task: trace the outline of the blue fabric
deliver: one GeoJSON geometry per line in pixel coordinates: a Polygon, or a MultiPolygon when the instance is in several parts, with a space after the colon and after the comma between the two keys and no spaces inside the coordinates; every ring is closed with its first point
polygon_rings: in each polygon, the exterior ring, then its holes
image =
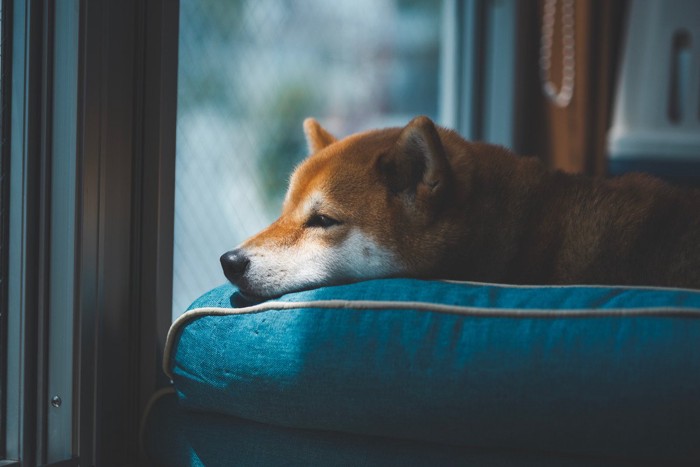
{"type": "MultiPolygon", "coordinates": [[[[499,309],[550,309],[555,310],[672,307],[700,308],[700,291],[680,290],[656,288],[610,287],[577,286],[515,287],[494,284],[460,283],[411,279],[383,279],[366,281],[342,286],[327,287],[287,294],[273,300],[292,302],[327,300],[344,300],[413,301],[499,309]]],[[[227,283],[211,290],[195,300],[188,310],[205,307],[239,307],[256,304],[237,293],[235,287],[227,283]]]]}
{"type": "Polygon", "coordinates": [[[322,466],[326,467],[341,466],[463,466],[496,467],[525,466],[550,467],[573,466],[584,467],[620,466],[639,467],[639,463],[616,460],[568,457],[562,454],[506,451],[432,444],[405,440],[345,434],[336,432],[294,429],[262,424],[220,414],[183,410],[179,405],[175,394],[168,394],[156,401],[146,419],[144,445],[150,466],[177,467],[201,466],[212,467],[245,466],[322,466]]]}
{"type": "MultiPolygon", "coordinates": [[[[175,331],[176,344],[169,364],[182,406],[189,410],[216,412],[273,426],[340,432],[482,448],[567,453],[576,455],[685,462],[700,461],[700,293],[688,291],[589,287],[537,287],[525,288],[398,279],[374,281],[289,294],[278,301],[359,300],[432,302],[493,309],[494,315],[457,314],[398,307],[391,309],[306,308],[196,317],[175,331]],[[588,315],[567,317],[567,310],[651,308],[668,308],[654,316],[588,315]],[[551,310],[551,317],[533,316],[527,310],[551,310]],[[503,309],[521,310],[506,316],[496,312],[503,309]],[[678,315],[680,310],[696,310],[695,314],[678,315]]],[[[228,284],[212,291],[193,303],[193,308],[238,306],[245,303],[228,284]]]]}

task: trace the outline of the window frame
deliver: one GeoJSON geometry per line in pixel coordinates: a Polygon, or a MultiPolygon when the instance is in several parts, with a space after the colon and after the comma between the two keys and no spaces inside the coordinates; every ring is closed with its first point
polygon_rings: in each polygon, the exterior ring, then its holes
{"type": "Polygon", "coordinates": [[[168,380],[161,374],[159,336],[168,332],[170,305],[176,91],[178,2],[174,0],[112,2],[108,0],[14,0],[12,23],[12,76],[3,85],[12,86],[11,105],[11,145],[2,145],[10,166],[8,196],[2,196],[9,207],[7,276],[7,324],[1,331],[7,334],[6,389],[2,391],[3,420],[8,428],[0,439],[0,465],[132,465],[139,460],[138,425],[149,396],[168,380]]]}
{"type": "Polygon", "coordinates": [[[78,432],[81,458],[95,465],[122,465],[132,463],[139,457],[137,428],[149,398],[158,387],[169,384],[161,370],[162,350],[157,337],[167,333],[171,303],[172,251],[177,83],[177,37],[180,3],[176,0],[126,1],[81,0],[81,31],[79,128],[80,230],[78,309],[81,408],[78,432]]]}
{"type": "Polygon", "coordinates": [[[456,130],[467,139],[486,141],[518,150],[522,146],[523,136],[519,131],[523,98],[522,87],[517,79],[525,65],[520,57],[529,56],[525,46],[526,41],[518,39],[528,34],[525,27],[525,10],[537,7],[536,2],[528,0],[445,0],[443,15],[442,83],[441,116],[443,124],[456,130]]]}
{"type": "Polygon", "coordinates": [[[11,113],[9,157],[8,267],[7,324],[6,414],[5,455],[9,458],[20,460],[30,465],[35,462],[37,438],[36,434],[37,418],[35,395],[27,388],[38,387],[38,358],[36,354],[38,335],[38,281],[32,279],[37,275],[37,259],[40,225],[39,206],[40,188],[36,186],[41,172],[40,145],[41,123],[36,109],[41,107],[41,43],[43,35],[30,33],[40,28],[41,18],[37,7],[17,0],[13,5],[12,24],[11,113]],[[32,215],[26,215],[30,205],[32,215]],[[27,248],[28,243],[34,244],[34,248],[27,248]]]}
{"type": "Polygon", "coordinates": [[[0,83],[0,222],[0,343],[0,459],[5,458],[6,420],[6,404],[7,400],[5,382],[7,378],[7,285],[8,269],[7,255],[9,243],[8,238],[9,185],[7,181],[9,174],[10,120],[10,108],[11,79],[6,78],[10,76],[11,68],[11,49],[12,21],[7,19],[12,17],[12,2],[8,0],[2,0],[0,5],[2,17],[2,30],[0,34],[0,72],[2,76],[0,83]]]}
{"type": "Polygon", "coordinates": [[[17,0],[13,4],[12,29],[11,110],[9,153],[8,222],[7,295],[7,366],[6,380],[4,457],[20,460],[28,466],[53,460],[71,461],[74,443],[73,436],[73,326],[72,281],[75,275],[73,255],[75,226],[74,222],[75,172],[71,167],[75,161],[75,126],[77,53],[71,61],[70,48],[77,46],[77,29],[65,21],[71,17],[70,6],[77,6],[77,0],[59,3],[17,0]]]}

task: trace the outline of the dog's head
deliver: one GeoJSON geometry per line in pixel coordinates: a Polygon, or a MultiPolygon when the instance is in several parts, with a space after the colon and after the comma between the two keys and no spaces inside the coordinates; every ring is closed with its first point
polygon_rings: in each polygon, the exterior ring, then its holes
{"type": "Polygon", "coordinates": [[[430,271],[435,253],[439,214],[452,184],[450,168],[438,130],[428,117],[416,117],[406,127],[371,131],[337,140],[313,119],[304,121],[304,128],[311,155],[293,172],[280,218],[264,230],[220,257],[225,276],[244,293],[261,297],[270,297],[297,290],[373,278],[424,275],[430,271]]]}

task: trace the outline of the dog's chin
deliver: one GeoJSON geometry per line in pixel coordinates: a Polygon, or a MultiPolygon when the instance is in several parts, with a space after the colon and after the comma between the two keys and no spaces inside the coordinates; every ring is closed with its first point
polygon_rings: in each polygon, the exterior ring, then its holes
{"type": "Polygon", "coordinates": [[[236,294],[240,297],[240,301],[251,304],[258,303],[268,300],[277,298],[283,295],[313,289],[320,287],[342,285],[364,280],[376,278],[377,277],[357,278],[337,277],[332,279],[328,278],[321,281],[316,281],[296,284],[288,283],[275,288],[265,287],[261,284],[257,284],[250,281],[244,276],[239,278],[233,283],[237,290],[236,294]]]}
{"type": "Polygon", "coordinates": [[[237,288],[237,294],[247,302],[256,303],[279,297],[284,294],[295,290],[270,290],[269,288],[261,287],[249,282],[244,276],[232,284],[237,288]]]}
{"type": "Polygon", "coordinates": [[[264,301],[270,297],[260,293],[249,284],[245,277],[239,277],[234,280],[229,279],[229,281],[236,289],[231,300],[235,306],[244,306],[257,303],[264,301]]]}
{"type": "Polygon", "coordinates": [[[234,293],[231,298],[231,302],[233,306],[238,307],[242,307],[254,305],[265,301],[273,297],[260,295],[255,292],[235,284],[234,285],[237,289],[234,293]]]}
{"type": "Polygon", "coordinates": [[[259,303],[268,300],[277,298],[283,295],[313,288],[312,286],[289,287],[275,290],[263,289],[254,287],[246,283],[234,283],[237,289],[236,294],[241,297],[242,300],[249,303],[259,303]]]}

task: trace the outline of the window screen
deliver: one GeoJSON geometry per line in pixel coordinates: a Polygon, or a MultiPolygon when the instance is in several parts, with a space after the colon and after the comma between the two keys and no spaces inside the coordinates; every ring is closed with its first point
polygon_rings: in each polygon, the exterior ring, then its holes
{"type": "Polygon", "coordinates": [[[182,0],[181,7],[179,49],[177,145],[174,250],[173,317],[179,315],[198,295],[225,281],[217,258],[277,218],[290,171],[307,155],[302,126],[303,118],[313,116],[338,137],[373,127],[405,125],[417,113],[438,118],[442,2],[427,0],[309,0],[289,1],[271,0],[182,0]]]}

